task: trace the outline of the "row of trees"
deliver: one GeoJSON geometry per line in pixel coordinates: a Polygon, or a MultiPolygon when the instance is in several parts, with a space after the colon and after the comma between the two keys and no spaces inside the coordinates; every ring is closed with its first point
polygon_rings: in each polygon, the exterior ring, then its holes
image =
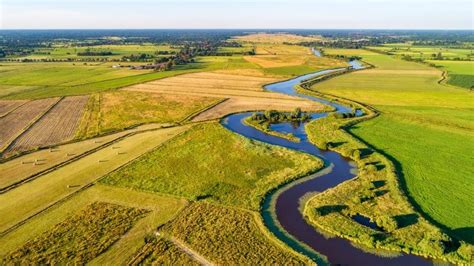
{"type": "Polygon", "coordinates": [[[298,122],[306,121],[310,119],[310,115],[306,112],[302,112],[300,108],[296,108],[293,112],[281,112],[274,110],[268,110],[262,113],[253,113],[251,117],[251,120],[258,121],[263,121],[271,123],[275,123],[291,121],[300,121],[298,122]]]}

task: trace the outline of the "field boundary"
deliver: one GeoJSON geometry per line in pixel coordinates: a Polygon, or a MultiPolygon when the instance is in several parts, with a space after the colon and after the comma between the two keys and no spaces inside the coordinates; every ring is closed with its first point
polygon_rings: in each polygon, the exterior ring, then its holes
{"type": "MultiPolygon", "coordinates": [[[[14,225],[1,232],[0,233],[0,238],[15,230],[22,225],[23,225],[33,218],[40,215],[44,213],[55,206],[64,202],[81,192],[90,187],[94,185],[103,178],[107,175],[124,167],[137,160],[148,153],[153,151],[161,147],[170,141],[179,136],[185,133],[187,130],[179,133],[167,140],[163,142],[149,151],[137,157],[114,169],[110,171],[98,178],[93,181],[86,184],[80,188],[75,191],[56,201],[50,204],[43,209],[39,211],[20,221],[14,225]]],[[[155,130],[159,130],[163,128],[158,128],[160,129],[155,129],[138,132],[133,133],[142,133],[155,130]]]]}
{"type": "Polygon", "coordinates": [[[59,102],[65,98],[64,96],[59,98],[56,102],[50,105],[46,110],[39,114],[14,136],[8,140],[6,144],[2,147],[0,147],[0,157],[3,157],[5,151],[9,149],[14,144],[16,140],[24,134],[38,122],[43,117],[53,109],[59,102]]]}
{"type": "Polygon", "coordinates": [[[28,103],[32,101],[28,100],[24,102],[25,103],[19,104],[19,105],[4,113],[0,115],[0,118],[6,117],[8,115],[19,108],[28,103]]]}
{"type": "Polygon", "coordinates": [[[195,117],[204,112],[209,110],[226,101],[230,99],[228,98],[223,98],[225,99],[220,99],[209,105],[200,110],[198,110],[188,115],[177,123],[178,124],[183,124],[190,121],[195,117]]]}

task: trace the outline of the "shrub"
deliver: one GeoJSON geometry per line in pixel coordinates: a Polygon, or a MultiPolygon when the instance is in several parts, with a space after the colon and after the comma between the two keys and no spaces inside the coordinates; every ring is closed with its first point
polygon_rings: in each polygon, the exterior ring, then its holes
{"type": "Polygon", "coordinates": [[[397,229],[398,229],[398,224],[396,220],[396,219],[391,216],[388,215],[384,215],[379,217],[375,221],[377,225],[387,231],[387,232],[391,232],[397,229]]]}

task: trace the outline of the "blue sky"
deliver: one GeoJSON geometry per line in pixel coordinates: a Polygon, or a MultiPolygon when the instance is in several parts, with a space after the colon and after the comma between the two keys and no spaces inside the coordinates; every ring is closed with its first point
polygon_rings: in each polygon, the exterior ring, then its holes
{"type": "Polygon", "coordinates": [[[379,29],[473,29],[473,0],[360,0],[356,1],[346,0],[239,0],[121,0],[0,0],[0,29],[58,29],[77,28],[81,29],[100,28],[259,28],[284,28],[329,29],[339,28],[346,29],[362,28],[379,29]]]}

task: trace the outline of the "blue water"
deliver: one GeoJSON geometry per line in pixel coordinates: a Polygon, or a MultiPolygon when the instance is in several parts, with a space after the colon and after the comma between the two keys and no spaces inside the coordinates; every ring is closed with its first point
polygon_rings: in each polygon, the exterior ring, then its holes
{"type": "MultiPolygon", "coordinates": [[[[221,120],[222,125],[232,131],[251,139],[307,153],[321,158],[325,164],[325,168],[320,172],[291,183],[268,195],[263,201],[261,214],[265,224],[274,235],[294,249],[313,259],[319,264],[357,265],[432,265],[430,261],[414,255],[402,254],[397,257],[386,258],[369,253],[353,246],[348,240],[336,237],[328,239],[307,223],[299,209],[301,198],[308,193],[322,192],[356,176],[356,168],[354,163],[335,152],[321,150],[309,142],[305,129],[305,123],[296,126],[290,123],[271,124],[271,129],[283,133],[290,133],[299,138],[301,142],[293,142],[283,138],[266,134],[242,122],[253,113],[248,112],[230,115],[221,120]],[[305,243],[310,249],[300,244],[305,243]]],[[[289,80],[264,86],[267,90],[308,99],[332,106],[338,112],[351,112],[352,108],[318,98],[298,93],[293,87],[302,81],[311,78],[343,69],[325,70],[305,75],[289,80]]],[[[312,113],[311,120],[318,119],[327,115],[327,113],[312,113]]],[[[357,61],[350,61],[351,66],[355,69],[360,69],[364,67],[357,61]]],[[[363,115],[360,111],[357,115],[363,115]]]]}

